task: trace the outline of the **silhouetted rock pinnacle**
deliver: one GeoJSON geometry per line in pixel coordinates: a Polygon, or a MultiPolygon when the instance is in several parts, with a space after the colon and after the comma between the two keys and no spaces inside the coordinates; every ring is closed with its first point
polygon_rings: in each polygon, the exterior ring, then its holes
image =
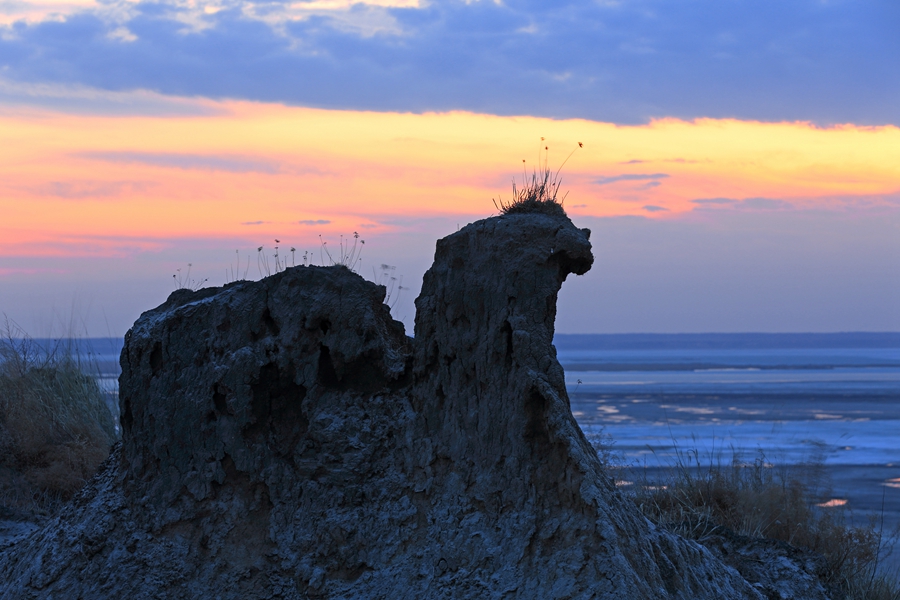
{"type": "Polygon", "coordinates": [[[552,342],[558,290],[568,275],[586,273],[593,261],[588,231],[577,229],[564,215],[512,214],[476,222],[437,242],[434,266],[425,275],[417,306],[415,339],[408,338],[383,303],[385,290],[340,267],[295,267],[257,282],[241,282],[197,292],[177,291],[163,305],[142,315],[125,338],[120,389],[123,439],[100,473],[54,521],[15,545],[0,560],[0,598],[388,598],[393,599],[470,598],[762,599],[747,581],[702,546],[654,527],[618,492],[572,416],[560,366],[552,342]]]}

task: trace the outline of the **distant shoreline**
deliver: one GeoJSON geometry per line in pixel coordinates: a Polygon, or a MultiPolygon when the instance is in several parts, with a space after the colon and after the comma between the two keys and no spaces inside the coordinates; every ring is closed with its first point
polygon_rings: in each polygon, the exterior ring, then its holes
{"type": "Polygon", "coordinates": [[[557,333],[553,340],[557,348],[571,351],[584,349],[599,350],[663,350],[686,349],[731,349],[844,348],[900,348],[900,332],[839,332],[835,333],[632,333],[607,334],[585,333],[557,333]]]}

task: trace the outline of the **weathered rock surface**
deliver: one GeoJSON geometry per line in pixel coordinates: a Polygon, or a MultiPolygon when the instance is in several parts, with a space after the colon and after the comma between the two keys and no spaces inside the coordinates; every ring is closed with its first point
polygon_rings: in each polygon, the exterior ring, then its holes
{"type": "MultiPolygon", "coordinates": [[[[26,538],[40,527],[40,520],[33,515],[25,514],[18,511],[9,510],[5,507],[0,506],[0,554],[4,553],[22,539],[26,538]]],[[[0,584],[0,589],[2,589],[2,584],[0,584]]]]}
{"type": "Polygon", "coordinates": [[[820,555],[797,548],[778,540],[742,536],[723,528],[718,528],[702,540],[702,544],[711,550],[715,556],[736,570],[768,600],[788,600],[796,598],[807,600],[829,600],[833,593],[841,594],[838,590],[829,590],[820,577],[826,570],[825,559],[820,555]]]}
{"type": "Polygon", "coordinates": [[[621,598],[740,599],[764,597],[747,580],[704,547],[654,527],[617,491],[572,416],[552,341],[557,293],[568,274],[587,272],[593,261],[588,234],[563,217],[528,214],[498,217],[477,222],[438,242],[434,266],[427,272],[417,304],[416,338],[410,339],[382,303],[385,291],[342,268],[297,267],[257,282],[242,282],[198,292],[175,292],[163,306],[143,314],[126,337],[120,386],[123,439],[97,477],[51,522],[13,545],[0,558],[0,598],[621,598]]]}

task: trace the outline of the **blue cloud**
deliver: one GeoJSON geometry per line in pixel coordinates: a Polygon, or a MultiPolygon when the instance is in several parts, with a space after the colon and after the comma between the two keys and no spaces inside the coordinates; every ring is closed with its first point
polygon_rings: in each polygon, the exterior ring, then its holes
{"type": "Polygon", "coordinates": [[[655,205],[645,205],[641,208],[646,211],[651,212],[655,212],[670,211],[667,208],[655,205]]]}
{"type": "Polygon", "coordinates": [[[741,208],[752,210],[781,210],[794,208],[792,204],[783,200],[758,197],[754,198],[747,198],[735,205],[741,208]]]}
{"type": "Polygon", "coordinates": [[[152,184],[148,182],[132,181],[115,181],[114,182],[87,180],[62,182],[53,181],[31,188],[31,192],[44,196],[49,196],[74,200],[81,199],[113,198],[128,194],[141,193],[151,188],[152,184]]]}
{"type": "MultiPolygon", "coordinates": [[[[665,116],[814,121],[818,123],[900,124],[900,67],[889,58],[900,54],[900,4],[893,2],[738,0],[696,0],[688,4],[654,0],[634,0],[614,4],[580,0],[557,3],[519,2],[515,3],[434,1],[418,9],[380,9],[357,6],[348,11],[314,15],[300,21],[265,22],[246,16],[252,12],[234,9],[197,17],[186,3],[145,2],[134,5],[131,16],[112,18],[105,5],[58,21],[13,24],[0,39],[0,72],[13,81],[78,84],[119,91],[145,89],[173,95],[239,98],[335,108],[410,111],[468,110],[501,114],[529,114],[560,118],[575,117],[629,123],[665,116]],[[129,42],[113,33],[123,28],[135,37],[129,42]],[[204,28],[186,26],[191,19],[203,21],[204,28]]],[[[281,3],[258,4],[256,10],[278,15],[281,3]]]]}
{"type": "Polygon", "coordinates": [[[720,198],[697,199],[690,201],[698,205],[698,209],[703,208],[724,207],[726,206],[734,209],[760,211],[783,210],[793,209],[794,205],[782,199],[778,199],[759,197],[753,197],[742,199],[720,198]]]}
{"type": "Polygon", "coordinates": [[[317,220],[299,220],[297,224],[314,226],[319,225],[326,225],[332,222],[329,220],[324,220],[321,219],[317,220]]]}
{"type": "Polygon", "coordinates": [[[280,165],[273,162],[249,158],[229,156],[168,153],[124,152],[85,152],[77,155],[81,157],[116,163],[139,163],[170,168],[197,170],[205,170],[224,171],[240,173],[249,172],[276,173],[281,171],[280,165]]]}
{"type": "Polygon", "coordinates": [[[728,198],[718,197],[716,198],[712,198],[696,199],[691,201],[692,203],[700,205],[725,205],[734,204],[740,201],[728,198]]]}
{"type": "MultiPolygon", "coordinates": [[[[612,176],[605,176],[595,179],[593,183],[597,185],[605,185],[621,181],[644,181],[651,180],[652,184],[656,180],[669,177],[669,175],[665,173],[655,173],[651,174],[624,174],[612,176]]],[[[658,181],[654,183],[658,185],[658,181]]]]}

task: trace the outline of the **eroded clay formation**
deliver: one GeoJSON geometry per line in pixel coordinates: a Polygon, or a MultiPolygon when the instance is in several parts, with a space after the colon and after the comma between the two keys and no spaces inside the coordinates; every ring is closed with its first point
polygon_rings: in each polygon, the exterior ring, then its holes
{"type": "Polygon", "coordinates": [[[237,282],[221,288],[175,292],[163,305],[142,315],[125,338],[120,385],[122,439],[102,471],[59,516],[0,556],[1,598],[532,598],[711,599],[763,598],[755,587],[703,547],[654,527],[618,492],[570,413],[563,375],[552,344],[558,290],[569,273],[584,274],[593,264],[588,231],[576,228],[566,217],[526,214],[495,217],[474,223],[438,242],[433,267],[426,273],[417,305],[415,337],[409,339],[383,303],[385,290],[341,267],[295,267],[257,282],[237,282]]]}

